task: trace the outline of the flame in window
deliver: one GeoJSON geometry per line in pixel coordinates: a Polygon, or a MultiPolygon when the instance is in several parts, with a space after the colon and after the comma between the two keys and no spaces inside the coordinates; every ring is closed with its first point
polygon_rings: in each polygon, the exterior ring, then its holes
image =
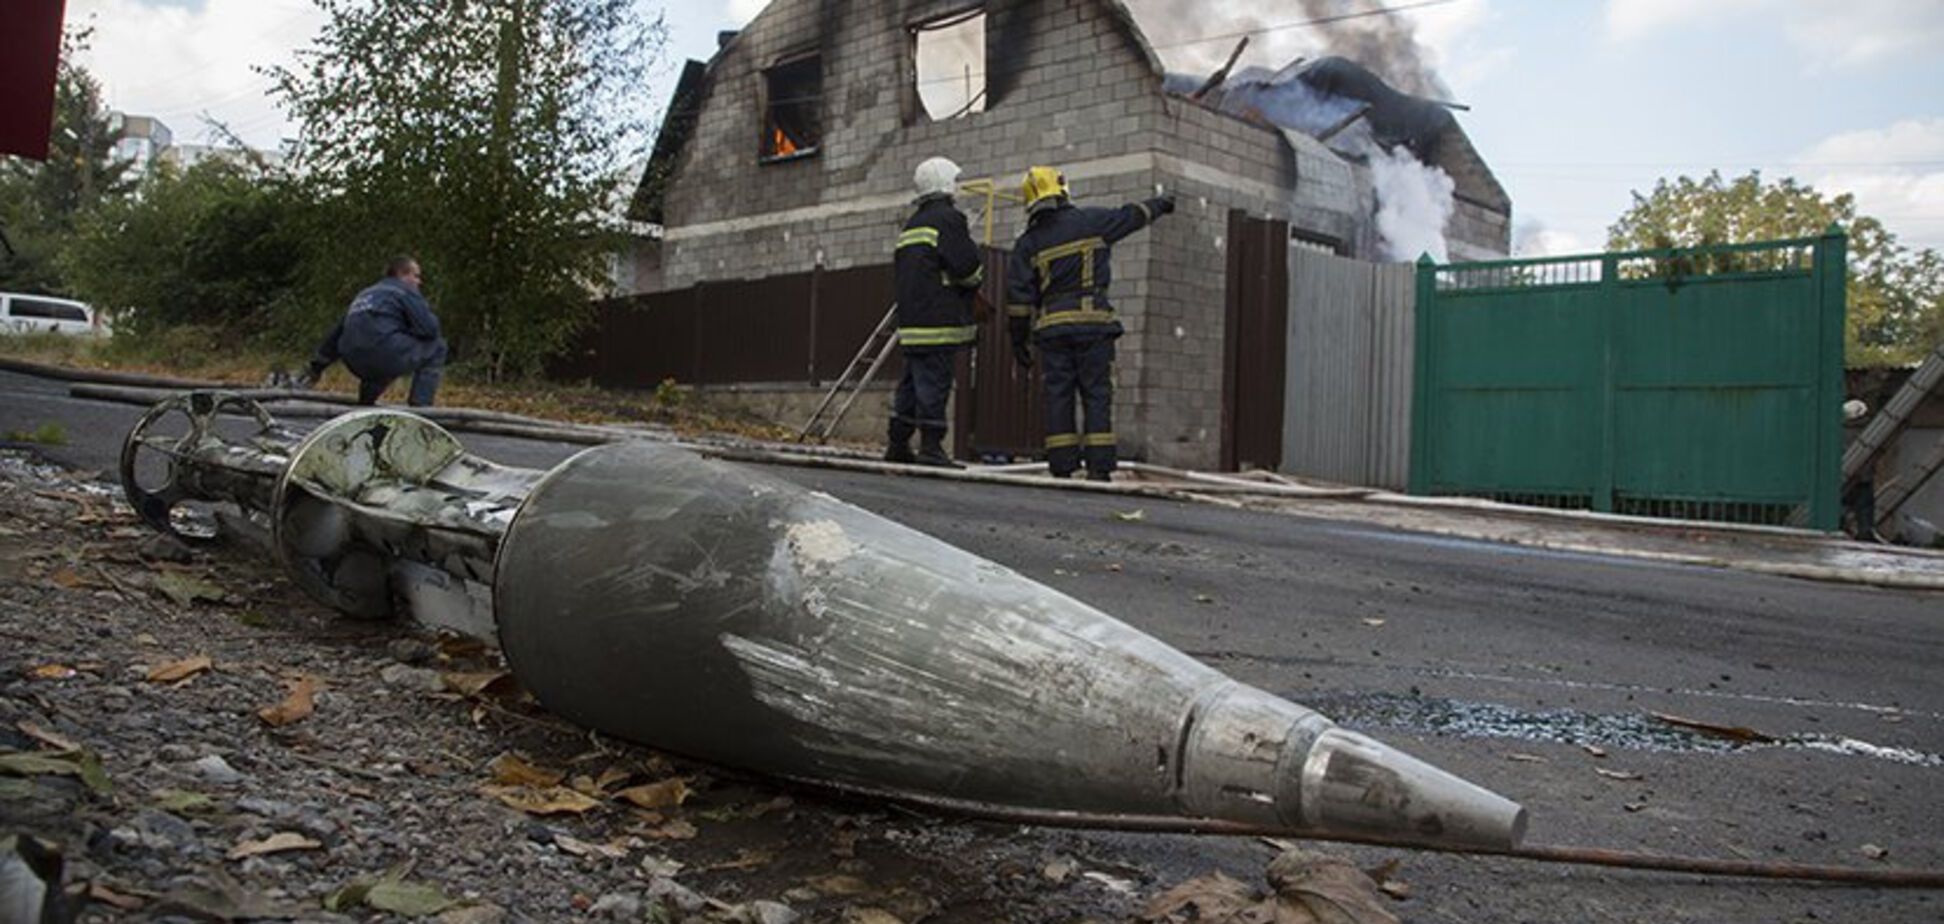
{"type": "Polygon", "coordinates": [[[773,128],[772,148],[774,156],[786,156],[798,152],[798,147],[781,128],[773,128]]]}

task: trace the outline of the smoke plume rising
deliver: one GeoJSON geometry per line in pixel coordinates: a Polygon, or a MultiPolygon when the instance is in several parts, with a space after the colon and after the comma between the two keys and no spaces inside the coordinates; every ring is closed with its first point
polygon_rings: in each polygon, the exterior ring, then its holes
{"type": "Polygon", "coordinates": [[[1300,0],[1296,3],[1270,3],[1265,0],[1123,0],[1168,69],[1206,75],[1221,65],[1235,44],[1235,38],[1200,40],[1249,32],[1251,42],[1241,62],[1276,70],[1298,57],[1343,56],[1367,67],[1400,91],[1436,99],[1449,99],[1449,89],[1434,70],[1431,52],[1418,41],[1414,22],[1398,14],[1365,16],[1314,25],[1279,28],[1293,22],[1332,18],[1379,8],[1375,0],[1300,0]]]}

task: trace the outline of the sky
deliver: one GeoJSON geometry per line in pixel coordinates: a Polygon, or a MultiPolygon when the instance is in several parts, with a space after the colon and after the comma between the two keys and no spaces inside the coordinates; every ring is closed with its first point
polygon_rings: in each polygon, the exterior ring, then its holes
{"type": "MultiPolygon", "coordinates": [[[[1827,193],[1848,192],[1908,244],[1944,249],[1944,29],[1944,0],[1450,0],[1393,14],[1416,36],[1423,61],[1466,110],[1458,118],[1512,196],[1517,252],[1572,253],[1599,249],[1612,222],[1660,177],[1761,169],[1767,177],[1793,176],[1827,193]]],[[[252,145],[271,147],[294,131],[264,93],[270,82],[255,69],[290,61],[323,21],[309,0],[68,0],[69,23],[92,22],[96,30],[86,63],[104,83],[110,107],[163,119],[182,141],[208,140],[204,117],[214,117],[252,145]]],[[[1198,71],[1225,56],[1233,39],[1194,39],[1257,28],[1247,62],[1274,66],[1295,54],[1320,53],[1320,29],[1294,25],[1320,6],[1369,7],[1367,0],[1125,0],[1146,23],[1176,31],[1149,35],[1168,67],[1198,71]],[[1196,15],[1160,15],[1186,4],[1196,15]]],[[[645,15],[665,15],[670,43],[644,89],[657,112],[665,104],[681,61],[713,54],[717,31],[738,28],[765,5],[764,0],[638,1],[645,15]]]]}

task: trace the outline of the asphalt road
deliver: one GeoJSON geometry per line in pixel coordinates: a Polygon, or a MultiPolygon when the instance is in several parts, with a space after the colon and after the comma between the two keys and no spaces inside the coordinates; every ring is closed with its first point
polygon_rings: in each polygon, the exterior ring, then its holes
{"type": "MultiPolygon", "coordinates": [[[[1251,684],[1299,700],[1526,804],[1532,841],[1818,864],[1944,866],[1944,595],[1829,585],[1738,572],[1526,549],[1319,520],[1164,501],[779,467],[772,471],[940,537],[1076,596],[1251,684]],[[1648,716],[1650,711],[1757,730],[1776,742],[1747,744],[1685,731],[1648,716]],[[1865,844],[1889,850],[1881,861],[1864,856],[1865,844]]],[[[1398,874],[1414,891],[1397,911],[1411,921],[1936,921],[1944,918],[1944,894],[1728,880],[1408,853],[1398,874]]],[[[141,409],[67,398],[65,384],[0,373],[0,434],[60,422],[68,442],[38,450],[59,463],[111,473],[121,438],[141,409]]],[[[1256,882],[1268,854],[1258,843],[1101,834],[1098,847],[1152,872],[1158,884],[1217,868],[1256,882]]],[[[549,466],[578,447],[467,436],[476,452],[510,465],[549,466]]],[[[1342,848],[1373,863],[1398,852],[1342,848]]]]}

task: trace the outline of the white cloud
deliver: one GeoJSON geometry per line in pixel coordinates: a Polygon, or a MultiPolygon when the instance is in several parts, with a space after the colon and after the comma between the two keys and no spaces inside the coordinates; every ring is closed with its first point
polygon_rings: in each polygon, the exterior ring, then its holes
{"type": "Polygon", "coordinates": [[[1521,257],[1538,257],[1582,254],[1598,252],[1602,248],[1574,232],[1566,229],[1548,226],[1538,222],[1521,223],[1517,230],[1513,244],[1513,255],[1521,257]]]}
{"type": "Polygon", "coordinates": [[[1793,13],[1786,27],[1790,37],[1821,64],[1840,66],[1866,64],[1910,51],[1929,56],[1944,44],[1944,3],[1927,0],[1813,0],[1789,7],[1793,13]]]}
{"type": "Polygon", "coordinates": [[[1749,15],[1757,8],[1769,4],[1772,0],[1650,0],[1607,0],[1605,19],[1608,37],[1617,41],[1629,41],[1639,39],[1666,28],[1677,26],[1688,28],[1704,25],[1711,25],[1749,15]]]}
{"type": "Polygon", "coordinates": [[[1815,66],[1851,66],[1867,64],[1908,52],[1930,53],[1944,43],[1944,4],[1930,0],[1638,0],[1607,0],[1605,20],[1607,38],[1621,42],[1640,40],[1667,29],[1713,27],[1747,28],[1747,23],[1781,19],[1785,34],[1815,66]]]}
{"type": "Polygon", "coordinates": [[[745,24],[766,7],[772,0],[726,0],[727,12],[728,17],[736,22],[745,24]]]}
{"type": "Polygon", "coordinates": [[[1825,138],[1796,158],[1791,168],[1795,174],[1825,194],[1852,193],[1856,198],[1859,211],[1876,217],[1908,244],[1944,249],[1944,118],[1901,120],[1883,128],[1846,132],[1825,138]]]}
{"type": "Polygon", "coordinates": [[[162,119],[182,142],[205,138],[203,112],[223,121],[253,146],[272,147],[289,131],[288,123],[266,92],[271,82],[252,67],[289,62],[293,48],[306,42],[323,22],[323,16],[308,0],[206,0],[198,6],[157,5],[136,0],[69,0],[67,18],[70,25],[93,25],[95,30],[84,63],[102,82],[109,107],[162,119]]]}

